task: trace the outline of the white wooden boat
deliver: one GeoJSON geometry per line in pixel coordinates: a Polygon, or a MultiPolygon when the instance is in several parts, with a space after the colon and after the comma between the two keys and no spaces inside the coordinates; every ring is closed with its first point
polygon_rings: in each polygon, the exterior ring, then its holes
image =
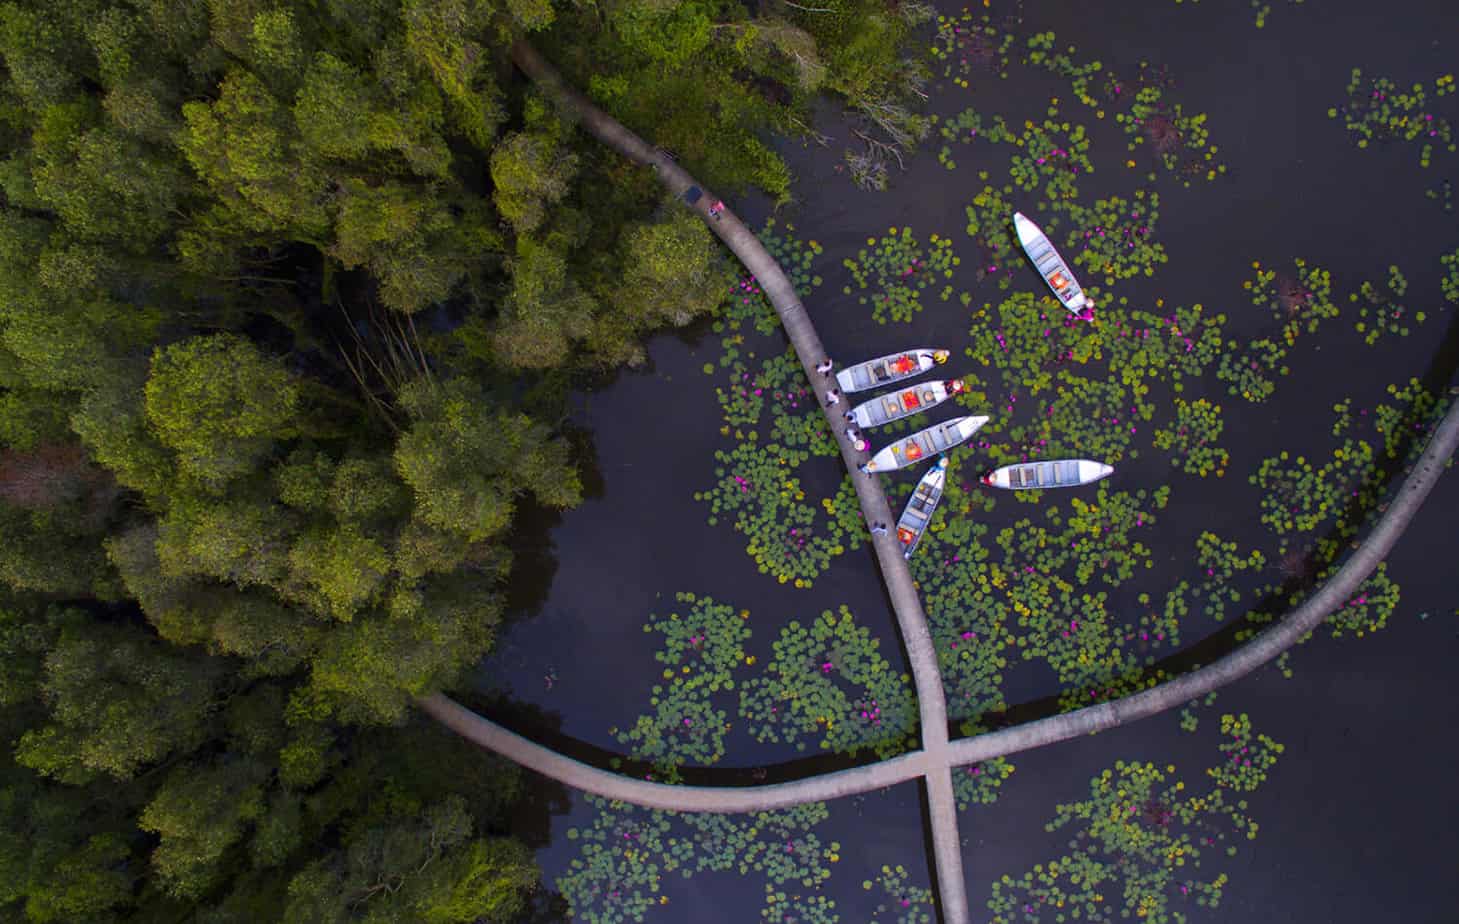
{"type": "Polygon", "coordinates": [[[1081,459],[1040,461],[1010,465],[996,469],[981,479],[982,483],[989,486],[1013,490],[1023,490],[1070,487],[1088,484],[1103,479],[1115,470],[1108,464],[1081,459]]]}
{"type": "Polygon", "coordinates": [[[962,392],[965,386],[960,379],[937,381],[911,386],[873,398],[852,409],[856,425],[862,428],[874,427],[925,411],[962,392]]]}
{"type": "Polygon", "coordinates": [[[930,523],[933,514],[943,494],[948,459],[944,455],[924,475],[914,491],[897,523],[897,539],[903,546],[904,557],[910,559],[920,539],[930,523]]]}
{"type": "Polygon", "coordinates": [[[1084,308],[1092,306],[1068,266],[1048,238],[1037,225],[1017,211],[1013,217],[1016,232],[1021,245],[1050,288],[1068,310],[1078,315],[1084,308]]]}
{"type": "Polygon", "coordinates": [[[913,465],[958,446],[976,433],[990,418],[986,416],[963,416],[946,421],[899,439],[877,452],[865,467],[871,472],[889,471],[913,465]]]}
{"type": "Polygon", "coordinates": [[[887,355],[842,369],[836,374],[837,381],[842,391],[852,392],[875,388],[918,375],[946,362],[951,353],[944,349],[916,349],[887,355]]]}

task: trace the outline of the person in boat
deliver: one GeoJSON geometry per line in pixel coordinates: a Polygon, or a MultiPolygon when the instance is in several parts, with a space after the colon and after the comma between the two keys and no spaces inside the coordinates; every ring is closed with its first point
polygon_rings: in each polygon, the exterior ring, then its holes
{"type": "Polygon", "coordinates": [[[816,366],[816,371],[825,377],[829,377],[834,366],[833,361],[828,357],[816,366]]]}

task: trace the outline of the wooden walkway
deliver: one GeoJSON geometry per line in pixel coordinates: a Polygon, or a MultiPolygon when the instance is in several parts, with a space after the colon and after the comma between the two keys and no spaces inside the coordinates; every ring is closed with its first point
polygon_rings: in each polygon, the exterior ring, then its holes
{"type": "MultiPolygon", "coordinates": [[[[1124,724],[1172,708],[1244,676],[1291,646],[1344,603],[1389,552],[1424,501],[1459,442],[1459,402],[1454,401],[1425,451],[1372,533],[1338,573],[1297,610],[1241,648],[1207,667],[1121,700],[950,743],[943,686],[926,620],[908,568],[892,536],[874,537],[873,543],[912,668],[920,709],[922,749],[878,763],[787,783],[750,787],[701,787],[670,785],[634,779],[597,768],[538,745],[437,694],[418,701],[423,710],[468,739],[567,785],[611,798],[666,810],[731,813],[763,811],[870,791],[921,777],[926,781],[941,915],[946,924],[970,922],[951,773],[955,767],[984,761],[1124,724]]],[[[707,212],[715,197],[706,191],[693,207],[753,274],[776,309],[809,380],[818,391],[825,380],[813,368],[826,353],[787,276],[751,231],[728,210],[715,220],[707,212]]],[[[635,161],[652,167],[675,197],[698,185],[688,173],[571,88],[525,41],[513,46],[513,62],[601,141],[635,161]]],[[[877,479],[852,475],[866,521],[892,522],[891,509],[877,479]]],[[[852,473],[866,457],[837,436],[844,461],[852,473]]],[[[843,434],[838,405],[826,411],[832,434],[843,434]]]]}

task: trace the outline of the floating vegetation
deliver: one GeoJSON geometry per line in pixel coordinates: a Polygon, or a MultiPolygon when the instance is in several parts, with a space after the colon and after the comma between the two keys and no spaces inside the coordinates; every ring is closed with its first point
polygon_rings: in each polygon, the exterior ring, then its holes
{"type": "Polygon", "coordinates": [[[1459,305],[1459,248],[1452,252],[1441,257],[1441,266],[1444,272],[1441,282],[1442,292],[1446,301],[1451,304],[1459,305]]]}
{"type": "MultiPolygon", "coordinates": [[[[959,810],[964,810],[973,805],[988,805],[996,802],[1002,785],[1015,771],[1014,765],[1003,756],[982,763],[953,768],[952,776],[955,798],[959,810]]],[[[977,732],[965,730],[965,734],[973,734],[977,732]]]]}
{"type": "Polygon", "coordinates": [[[710,505],[709,523],[714,526],[721,517],[731,516],[734,528],[748,540],[745,549],[762,573],[800,588],[809,587],[834,556],[842,554],[849,543],[853,548],[863,540],[858,528],[849,529],[845,518],[829,517],[827,505],[808,502],[799,479],[791,473],[810,455],[806,452],[774,444],[759,445],[754,431],[747,431],[731,451],[716,450],[715,486],[711,490],[695,493],[695,499],[710,505]]]}
{"type": "Polygon", "coordinates": [[[760,741],[793,743],[802,751],[810,741],[822,749],[848,755],[866,749],[883,758],[903,752],[909,744],[917,722],[917,708],[908,676],[894,670],[879,651],[880,643],[866,627],[858,625],[849,609],[842,605],[838,615],[826,610],[806,628],[794,620],[781,630],[771,663],[741,685],[740,715],[752,723],[751,733],[760,741]]]}
{"type": "Polygon", "coordinates": [[[1133,93],[1128,112],[1116,113],[1115,119],[1123,128],[1128,138],[1128,150],[1132,152],[1147,145],[1165,171],[1179,176],[1186,187],[1194,179],[1214,180],[1226,171],[1225,165],[1216,161],[1217,147],[1210,143],[1205,114],[1188,114],[1180,103],[1167,100],[1163,87],[1150,85],[1141,87],[1133,93]]]}
{"type": "Polygon", "coordinates": [[[736,614],[734,608],[691,593],[677,593],[676,601],[693,605],[685,616],[676,611],[663,618],[651,617],[643,632],[661,634],[665,641],[654,657],[664,665],[661,683],[652,687],[650,702],[654,710],[642,716],[627,730],[612,730],[619,742],[629,748],[633,758],[652,763],[659,774],[670,780],[677,780],[677,768],[687,763],[708,766],[724,757],[724,737],[728,727],[726,713],[712,704],[714,695],[734,688],[733,671],[745,662],[744,642],[750,637],[746,610],[736,614]]]}
{"type": "MultiPolygon", "coordinates": [[[[1367,148],[1370,143],[1398,142],[1418,145],[1420,167],[1429,167],[1436,147],[1452,153],[1459,149],[1451,122],[1430,110],[1424,84],[1415,83],[1405,92],[1389,77],[1364,78],[1361,69],[1353,68],[1346,88],[1347,100],[1342,105],[1328,109],[1328,117],[1343,119],[1344,126],[1359,148],[1367,148]]],[[[1434,96],[1440,98],[1455,91],[1455,77],[1447,73],[1434,81],[1434,96]]]]}
{"type": "MultiPolygon", "coordinates": [[[[978,252],[977,277],[979,281],[992,277],[998,278],[998,288],[1008,289],[1014,270],[1023,268],[1023,255],[1013,231],[1011,217],[1014,210],[1010,202],[1014,187],[1007,185],[998,189],[986,185],[975,196],[966,210],[968,221],[965,231],[973,240],[978,252]]],[[[986,173],[979,173],[980,179],[987,179],[986,173]]]]}
{"type": "Polygon", "coordinates": [[[1197,539],[1195,561],[1200,577],[1194,584],[1183,580],[1167,594],[1166,613],[1179,612],[1183,615],[1192,604],[1201,606],[1202,615],[1215,622],[1223,621],[1231,607],[1238,605],[1243,597],[1239,580],[1243,575],[1257,575],[1266,564],[1265,556],[1257,550],[1242,554],[1237,543],[1223,541],[1214,533],[1204,530],[1197,539]]]}
{"type": "MultiPolygon", "coordinates": [[[[1354,327],[1364,338],[1367,345],[1373,345],[1381,336],[1388,335],[1407,336],[1409,332],[1406,322],[1409,310],[1400,302],[1407,290],[1407,280],[1397,266],[1389,265],[1387,283],[1377,284],[1365,281],[1361,285],[1359,291],[1348,296],[1351,301],[1359,305],[1359,318],[1354,327]]],[[[1413,319],[1415,323],[1424,323],[1427,315],[1421,311],[1414,314],[1413,319]]]]}
{"type": "Polygon", "coordinates": [[[1224,427],[1220,407],[1202,398],[1191,403],[1176,397],[1174,419],[1168,427],[1159,427],[1154,432],[1154,446],[1171,454],[1171,465],[1180,467],[1184,472],[1204,477],[1213,473],[1218,477],[1222,477],[1229,462],[1229,455],[1218,443],[1224,427]]]}
{"type": "Polygon", "coordinates": [[[1302,332],[1316,333],[1322,322],[1337,317],[1341,311],[1333,297],[1330,272],[1320,267],[1308,264],[1303,258],[1294,258],[1292,273],[1285,273],[1263,267],[1259,261],[1253,262],[1254,278],[1243,282],[1243,289],[1249,292],[1252,305],[1264,309],[1273,320],[1283,325],[1282,338],[1290,347],[1302,332]]]}
{"type": "MultiPolygon", "coordinates": [[[[1224,741],[1217,747],[1227,758],[1205,771],[1218,787],[1239,792],[1253,792],[1265,781],[1268,771],[1276,764],[1278,757],[1284,750],[1284,746],[1264,734],[1253,734],[1249,717],[1245,712],[1238,715],[1224,714],[1220,720],[1220,733],[1224,741]]],[[[1254,836],[1256,827],[1253,823],[1249,836],[1254,836]]]]}
{"type": "Polygon", "coordinates": [[[971,88],[971,80],[995,76],[1002,78],[1007,76],[1007,68],[1017,39],[1011,32],[1001,30],[993,24],[987,14],[976,15],[965,7],[957,17],[937,16],[937,30],[930,49],[931,57],[942,64],[941,73],[942,77],[965,89],[971,88]]]}
{"type": "Polygon", "coordinates": [[[785,924],[790,921],[796,924],[837,924],[840,920],[834,900],[820,894],[794,892],[789,894],[770,884],[765,884],[765,902],[761,910],[761,920],[770,924],[785,924]]]}
{"type": "Polygon", "coordinates": [[[1070,214],[1074,227],[1065,238],[1065,252],[1076,265],[1103,275],[1106,285],[1112,285],[1115,280],[1154,275],[1155,268],[1168,260],[1163,246],[1153,239],[1159,206],[1159,194],[1136,190],[1133,202],[1117,197],[1100,200],[1088,208],[1074,204],[1070,206],[1070,214]]]}
{"type": "Polygon", "coordinates": [[[862,886],[864,890],[878,889],[885,897],[878,906],[870,924],[934,924],[934,898],[930,889],[912,884],[908,872],[901,864],[893,866],[883,865],[875,880],[864,880],[862,886]]]}
{"type": "MultiPolygon", "coordinates": [[[[650,909],[670,903],[662,888],[662,876],[677,873],[687,879],[700,872],[737,871],[740,876],[763,876],[767,898],[762,920],[782,921],[767,911],[792,906],[829,914],[835,905],[812,894],[784,893],[786,884],[813,888],[830,877],[829,864],[838,861],[840,845],[833,841],[824,845],[812,829],[828,817],[824,803],[811,803],[786,810],[739,816],[677,813],[645,809],[591,795],[585,799],[598,811],[591,826],[567,830],[567,837],[578,844],[578,855],[570,863],[568,872],[556,879],[557,888],[569,905],[574,920],[600,924],[642,921],[650,909]]],[[[835,916],[801,918],[813,922],[834,922],[835,916]]]]}
{"type": "MultiPolygon", "coordinates": [[[[762,360],[746,343],[747,335],[770,335],[778,329],[778,319],[755,280],[744,279],[715,329],[721,336],[721,352],[717,362],[704,364],[706,374],[722,370],[728,380],[715,390],[722,417],[721,435],[733,441],[729,448],[716,451],[715,485],[694,495],[695,500],[708,505],[708,523],[712,526],[726,518],[747,540],[745,548],[762,573],[798,588],[808,588],[834,557],[859,546],[865,537],[858,504],[848,479],[843,479],[833,498],[808,498],[797,472],[812,457],[836,458],[839,450],[820,409],[821,397],[806,380],[800,361],[788,347],[762,360]]],[[[800,295],[805,296],[822,283],[811,267],[822,248],[814,241],[805,244],[790,236],[792,224],[781,234],[772,218],[759,235],[767,248],[781,260],[800,295]]]]}
{"type": "Polygon", "coordinates": [[[1185,921],[1184,909],[1192,906],[1209,909],[1219,906],[1228,875],[1211,867],[1224,855],[1235,855],[1238,840],[1255,838],[1259,826],[1249,817],[1244,799],[1234,797],[1255,790],[1267,777],[1283,747],[1265,735],[1254,735],[1246,715],[1221,718],[1220,757],[1205,775],[1211,787],[1198,793],[1173,777],[1175,766],[1161,768],[1150,762],[1118,762],[1092,781],[1087,799],[1059,806],[1045,830],[1067,832],[1069,853],[1053,861],[1039,864],[1018,879],[1006,874],[993,884],[988,907],[996,924],[1075,919],[1106,921],[1130,916],[1151,922],[1185,921]]]}
{"type": "MultiPolygon", "coordinates": [[[[922,310],[922,291],[943,284],[936,294],[941,301],[950,300],[953,289],[946,281],[952,277],[954,268],[961,260],[953,254],[951,241],[933,234],[926,249],[919,244],[909,228],[892,227],[881,239],[867,238],[867,246],[875,249],[860,249],[855,260],[847,259],[842,262],[850,270],[857,289],[864,293],[857,297],[860,304],[872,304],[874,320],[883,324],[889,321],[911,321],[914,315],[922,310]]],[[[849,295],[853,291],[849,285],[842,290],[849,295]]]]}

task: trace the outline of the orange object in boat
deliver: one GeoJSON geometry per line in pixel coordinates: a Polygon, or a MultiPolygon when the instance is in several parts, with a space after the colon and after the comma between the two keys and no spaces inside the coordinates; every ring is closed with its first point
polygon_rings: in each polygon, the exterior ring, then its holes
{"type": "Polygon", "coordinates": [[[923,453],[919,445],[915,442],[909,441],[906,445],[905,455],[907,459],[915,460],[921,458],[923,453]]]}
{"type": "Polygon", "coordinates": [[[916,394],[915,391],[908,391],[903,397],[904,406],[909,409],[919,407],[920,403],[916,394]]]}
{"type": "Polygon", "coordinates": [[[1067,286],[1069,281],[1067,277],[1064,276],[1062,272],[1056,271],[1049,278],[1049,284],[1057,290],[1061,290],[1067,286]]]}
{"type": "Polygon", "coordinates": [[[899,541],[905,545],[909,545],[916,539],[916,534],[911,530],[904,527],[898,527],[897,533],[899,541]]]}

